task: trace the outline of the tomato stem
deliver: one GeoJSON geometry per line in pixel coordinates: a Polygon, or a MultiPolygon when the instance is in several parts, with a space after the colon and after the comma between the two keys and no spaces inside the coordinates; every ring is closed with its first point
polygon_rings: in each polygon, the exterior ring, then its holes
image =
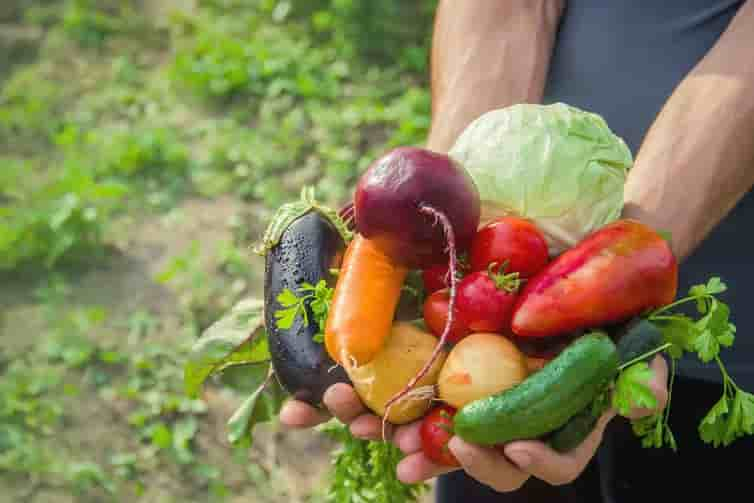
{"type": "Polygon", "coordinates": [[[448,314],[442,334],[430,357],[423,367],[411,380],[406,387],[391,398],[386,404],[382,425],[382,440],[387,441],[386,434],[387,420],[391,409],[394,404],[404,398],[429,371],[447,342],[449,337],[454,318],[457,285],[458,281],[458,266],[457,253],[454,230],[447,216],[441,211],[423,203],[419,208],[419,212],[434,218],[434,225],[441,225],[447,244],[449,271],[449,293],[448,314]]]}
{"type": "Polygon", "coordinates": [[[521,281],[518,272],[504,274],[509,264],[509,260],[506,259],[500,266],[497,262],[493,262],[488,266],[487,273],[490,279],[494,282],[497,289],[505,291],[509,293],[516,293],[520,287],[521,281]],[[497,272],[493,271],[497,266],[497,272]]]}

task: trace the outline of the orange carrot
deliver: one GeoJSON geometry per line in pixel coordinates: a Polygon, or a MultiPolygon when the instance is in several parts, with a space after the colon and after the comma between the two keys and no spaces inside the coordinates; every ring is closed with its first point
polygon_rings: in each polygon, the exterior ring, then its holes
{"type": "Polygon", "coordinates": [[[325,343],[327,351],[332,359],[344,366],[367,364],[382,349],[384,342],[391,332],[395,312],[400,296],[402,286],[408,273],[408,269],[395,263],[372,241],[357,234],[348,246],[342,262],[325,329],[325,343]]]}

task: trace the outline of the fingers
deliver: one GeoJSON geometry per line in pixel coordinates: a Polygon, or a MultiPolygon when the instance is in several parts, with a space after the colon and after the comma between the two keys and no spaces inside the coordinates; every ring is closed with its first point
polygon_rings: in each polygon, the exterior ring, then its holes
{"type": "Polygon", "coordinates": [[[325,393],[323,401],[330,414],[299,400],[291,400],[285,403],[279,415],[282,425],[293,428],[310,428],[329,420],[331,414],[343,423],[351,426],[351,433],[358,437],[369,439],[381,438],[381,421],[373,415],[365,414],[366,409],[351,386],[343,383],[332,385],[325,393]]]}
{"type": "MultiPolygon", "coordinates": [[[[375,415],[369,413],[352,387],[344,383],[339,383],[330,387],[325,393],[323,401],[330,412],[340,421],[349,426],[351,432],[355,437],[367,440],[382,440],[382,419],[375,415]]],[[[387,424],[385,434],[388,440],[392,437],[392,425],[387,424]]]]}
{"type": "Polygon", "coordinates": [[[458,470],[459,468],[438,465],[430,460],[420,451],[405,457],[397,466],[397,476],[403,483],[410,484],[422,482],[443,474],[458,470]]]}
{"type": "Polygon", "coordinates": [[[458,437],[453,437],[449,442],[448,447],[461,464],[466,472],[475,479],[499,492],[510,492],[519,489],[526,481],[530,475],[517,467],[497,450],[483,447],[467,443],[458,437]]]}
{"type": "Polygon", "coordinates": [[[332,414],[339,420],[345,424],[350,424],[352,421],[365,412],[365,408],[353,388],[347,384],[343,383],[338,383],[328,388],[323,397],[323,402],[332,414]]]}
{"type": "Polygon", "coordinates": [[[615,411],[609,411],[601,417],[595,428],[585,440],[573,450],[567,453],[558,453],[547,445],[537,441],[523,441],[513,442],[505,446],[504,453],[520,470],[553,485],[560,485],[567,484],[575,480],[584,470],[589,462],[593,457],[602,440],[607,423],[615,416],[615,411]]]}
{"type": "MultiPolygon", "coordinates": [[[[382,418],[372,414],[362,414],[362,415],[353,420],[350,425],[350,432],[356,437],[367,440],[383,440],[382,433],[382,418]]],[[[387,423],[385,434],[388,441],[392,438],[393,426],[387,423]]]]}
{"type": "Polygon", "coordinates": [[[653,371],[653,377],[647,384],[657,399],[658,406],[654,409],[640,408],[634,408],[625,416],[629,419],[636,419],[647,416],[664,409],[667,403],[668,397],[667,383],[668,379],[668,368],[666,360],[661,355],[656,355],[650,364],[650,367],[653,371]]]}
{"type": "Polygon", "coordinates": [[[396,431],[393,440],[394,444],[406,455],[412,454],[420,451],[422,447],[420,434],[421,422],[417,421],[408,425],[399,427],[396,431]]]}
{"type": "Polygon", "coordinates": [[[304,402],[296,400],[290,400],[284,404],[280,412],[279,417],[282,424],[288,427],[297,429],[302,428],[310,428],[329,420],[329,415],[304,402]]]}

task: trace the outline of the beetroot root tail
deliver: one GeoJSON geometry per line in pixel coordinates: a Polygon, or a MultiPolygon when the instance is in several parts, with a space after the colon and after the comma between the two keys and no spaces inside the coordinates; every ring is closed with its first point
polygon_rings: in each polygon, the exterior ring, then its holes
{"type": "Polygon", "coordinates": [[[349,202],[338,210],[338,214],[340,217],[346,224],[350,231],[354,229],[355,208],[353,202],[349,202]]]}
{"type": "Polygon", "coordinates": [[[439,210],[427,205],[422,205],[418,208],[421,213],[434,219],[434,225],[441,225],[446,239],[449,258],[449,293],[448,316],[441,336],[430,357],[421,370],[411,380],[404,389],[400,391],[387,402],[382,423],[382,438],[386,441],[386,432],[387,420],[392,407],[412,391],[417,384],[430,370],[439,356],[442,349],[446,345],[454,318],[455,303],[458,278],[457,274],[458,264],[454,230],[447,216],[439,210]]]}

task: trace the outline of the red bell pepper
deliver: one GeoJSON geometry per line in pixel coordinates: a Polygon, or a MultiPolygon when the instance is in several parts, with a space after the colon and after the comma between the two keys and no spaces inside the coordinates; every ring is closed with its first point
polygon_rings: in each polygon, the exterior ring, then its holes
{"type": "Polygon", "coordinates": [[[573,248],[562,254],[531,279],[521,292],[513,311],[511,329],[517,337],[548,337],[620,322],[650,309],[672,303],[677,292],[678,264],[666,240],[649,227],[634,220],[620,220],[605,226],[589,235],[573,248]]]}

